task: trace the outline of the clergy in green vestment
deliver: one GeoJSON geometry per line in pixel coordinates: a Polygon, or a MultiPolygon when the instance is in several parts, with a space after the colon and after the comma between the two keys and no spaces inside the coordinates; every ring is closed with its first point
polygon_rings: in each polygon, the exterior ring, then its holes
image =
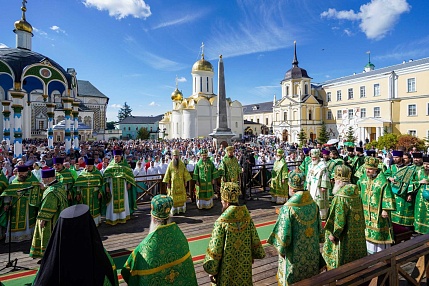
{"type": "Polygon", "coordinates": [[[47,187],[44,192],[39,211],[38,212],[34,234],[30,250],[30,257],[37,258],[43,256],[47,246],[55,225],[62,210],[68,207],[67,195],[65,190],[62,185],[58,180],[53,169],[42,170],[42,179],[45,186],[47,187]]]}
{"type": "MultiPolygon", "coordinates": [[[[306,177],[308,172],[308,167],[311,162],[311,159],[310,154],[311,148],[302,148],[302,153],[303,151],[304,156],[302,159],[302,161],[299,167],[300,170],[306,177]]],[[[306,190],[307,188],[307,182],[304,182],[304,186],[306,190]]]]}
{"type": "Polygon", "coordinates": [[[207,149],[201,149],[200,154],[201,157],[197,163],[194,168],[193,175],[193,179],[196,183],[196,204],[198,209],[209,209],[213,207],[213,199],[214,193],[213,186],[215,183],[215,181],[218,177],[218,172],[213,163],[208,157],[207,149]]]}
{"type": "Polygon", "coordinates": [[[333,269],[345,264],[361,258],[367,255],[365,232],[365,225],[362,202],[359,191],[356,185],[350,183],[352,170],[347,165],[339,165],[334,169],[334,174],[335,183],[333,189],[334,197],[331,204],[328,218],[325,225],[325,240],[322,254],[327,266],[328,270],[333,269]]]}
{"type": "Polygon", "coordinates": [[[176,149],[172,151],[173,159],[169,164],[163,179],[163,182],[167,184],[167,195],[173,198],[173,206],[171,209],[171,214],[178,214],[182,212],[185,213],[186,211],[187,191],[186,193],[186,183],[192,179],[185,165],[180,159],[180,150],[176,149]]]}
{"type": "Polygon", "coordinates": [[[203,264],[203,268],[209,275],[211,282],[219,286],[239,286],[252,285],[252,264],[254,259],[261,259],[265,257],[265,253],[255,226],[246,205],[240,206],[238,201],[241,191],[239,185],[233,182],[224,182],[221,192],[221,199],[223,211],[219,218],[215,221],[214,226],[203,264]]]}
{"type": "Polygon", "coordinates": [[[423,168],[419,169],[417,173],[418,185],[416,184],[415,192],[416,192],[415,204],[415,208],[414,213],[415,214],[414,227],[415,232],[422,234],[429,234],[429,157],[427,156],[422,157],[423,163],[423,168]]]}
{"type": "Polygon", "coordinates": [[[373,157],[366,157],[364,166],[366,170],[366,174],[360,178],[357,184],[362,198],[364,212],[364,216],[366,227],[365,232],[367,248],[368,253],[372,254],[381,251],[390,247],[393,242],[393,231],[390,213],[395,210],[395,200],[389,184],[384,174],[379,167],[380,159],[373,157]]]}
{"type": "Polygon", "coordinates": [[[113,152],[114,158],[105,170],[103,175],[106,203],[106,223],[110,225],[115,225],[118,223],[126,223],[126,221],[130,219],[130,214],[137,209],[136,202],[133,195],[135,188],[135,179],[131,168],[123,158],[122,154],[122,150],[116,148],[113,152]]]}
{"type": "MultiPolygon", "coordinates": [[[[4,206],[3,197],[0,197],[0,207],[1,212],[0,221],[0,239],[3,239],[4,236],[3,235],[7,226],[8,221],[7,212],[4,212],[4,206]]],[[[2,171],[0,171],[0,194],[7,188],[9,184],[7,179],[5,175],[4,175],[2,171]]]]}
{"type": "Polygon", "coordinates": [[[412,167],[403,165],[403,151],[399,150],[392,151],[393,163],[384,173],[386,177],[389,181],[395,198],[396,208],[391,214],[395,235],[413,229],[414,221],[414,199],[412,195],[413,189],[412,180],[415,173],[415,166],[412,167]]]}
{"type": "Polygon", "coordinates": [[[74,185],[75,179],[72,174],[70,170],[70,169],[65,168],[63,164],[64,162],[64,158],[60,157],[54,157],[53,160],[53,167],[55,168],[57,176],[57,174],[62,175],[57,178],[61,183],[66,191],[67,194],[68,204],[70,206],[74,204],[73,183],[74,185]]]}
{"type": "Polygon", "coordinates": [[[170,223],[169,220],[170,211],[173,206],[173,201],[171,197],[166,195],[157,195],[151,199],[151,221],[149,233],[133,251],[130,255],[121,271],[122,276],[126,283],[131,286],[153,285],[198,286],[194,267],[187,239],[176,223],[170,223]]]}
{"type": "MultiPolygon", "coordinates": [[[[18,242],[26,240],[31,240],[36,220],[37,210],[40,205],[42,197],[42,193],[39,180],[28,170],[28,166],[23,165],[17,167],[18,171],[18,175],[12,182],[3,192],[1,195],[3,198],[6,210],[9,211],[9,220],[8,228],[11,228],[11,242],[18,242]],[[21,192],[24,188],[26,191],[21,192]]],[[[9,232],[7,229],[6,236],[6,242],[9,242],[9,232]]]]}
{"type": "Polygon", "coordinates": [[[85,204],[89,206],[90,213],[94,220],[96,226],[100,225],[101,221],[101,202],[104,195],[103,175],[101,173],[98,169],[94,167],[94,159],[90,158],[87,160],[85,169],[80,173],[76,180],[74,184],[74,193],[76,196],[76,201],[79,203],[85,204]]]}
{"type": "Polygon", "coordinates": [[[226,186],[225,183],[233,183],[239,185],[240,185],[240,175],[242,171],[239,163],[237,158],[234,155],[234,148],[233,146],[229,146],[227,147],[226,148],[226,153],[218,167],[219,175],[221,178],[221,190],[226,186]]]}
{"type": "Polygon", "coordinates": [[[305,178],[303,173],[292,171],[289,175],[289,192],[291,197],[281,209],[275,225],[269,237],[267,242],[275,247],[279,255],[277,276],[278,285],[290,285],[318,274],[320,269],[320,252],[319,239],[321,231],[321,223],[318,205],[315,202],[309,192],[304,189],[305,178]]]}
{"type": "Polygon", "coordinates": [[[276,159],[273,165],[273,168],[271,173],[270,192],[272,199],[272,203],[283,204],[287,201],[288,197],[288,176],[289,170],[286,162],[283,156],[284,154],[283,148],[276,151],[276,159]]]}
{"type": "MultiPolygon", "coordinates": [[[[331,146],[333,147],[330,147],[330,160],[326,163],[331,185],[335,184],[334,183],[334,171],[337,166],[345,164],[343,159],[339,156],[338,150],[335,146],[331,146]]],[[[332,186],[331,186],[328,190],[329,200],[331,202],[333,198],[332,190],[332,186]]]]}

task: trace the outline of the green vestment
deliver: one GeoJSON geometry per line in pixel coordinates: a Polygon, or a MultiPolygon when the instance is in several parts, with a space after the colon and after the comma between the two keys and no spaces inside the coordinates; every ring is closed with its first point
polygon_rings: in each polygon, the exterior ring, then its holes
{"type": "Polygon", "coordinates": [[[122,276],[129,286],[160,285],[191,286],[198,285],[192,258],[187,240],[180,228],[174,222],[166,225],[158,226],[155,231],[151,232],[134,250],[130,255],[121,271],[122,276]]]}
{"type": "Polygon", "coordinates": [[[62,210],[68,207],[67,195],[65,190],[61,183],[57,181],[57,182],[51,185],[44,191],[43,196],[37,218],[35,229],[31,246],[30,251],[30,257],[36,258],[38,257],[42,257],[45,251],[55,225],[62,210]],[[42,229],[41,225],[42,219],[46,223],[42,229]]]}
{"type": "Polygon", "coordinates": [[[308,191],[297,191],[285,204],[281,209],[275,225],[272,232],[269,237],[267,242],[275,247],[279,253],[278,270],[277,275],[278,285],[289,285],[313,276],[319,273],[320,252],[319,239],[321,231],[321,221],[318,207],[308,191]]]}
{"type": "MultiPolygon", "coordinates": [[[[193,173],[193,180],[199,183],[199,185],[196,185],[196,201],[201,200],[208,201],[212,200],[214,194],[212,181],[218,178],[219,173],[215,167],[213,162],[208,158],[204,162],[201,158],[195,166],[193,173]]],[[[198,201],[197,204],[198,207],[198,201]]]]}
{"type": "Polygon", "coordinates": [[[93,218],[100,216],[101,212],[101,207],[100,200],[97,195],[101,194],[104,196],[103,176],[99,170],[95,166],[91,172],[85,169],[79,175],[76,180],[74,184],[74,192],[76,196],[80,195],[81,199],[79,203],[85,204],[89,206],[90,212],[93,218]]]}
{"type": "MultiPolygon", "coordinates": [[[[305,156],[302,162],[299,167],[299,168],[305,175],[306,177],[308,172],[308,167],[309,165],[312,161],[310,156],[305,156]]],[[[306,190],[307,183],[308,182],[304,182],[304,187],[306,190]]]]}
{"type": "Polygon", "coordinates": [[[338,190],[333,199],[330,209],[329,216],[325,225],[325,240],[323,248],[323,257],[327,265],[328,270],[335,268],[366,256],[367,252],[365,234],[365,225],[362,202],[359,191],[356,185],[352,184],[347,184],[338,190]],[[328,239],[331,233],[336,239],[337,243],[333,243],[328,239]]]}
{"type": "Polygon", "coordinates": [[[414,222],[414,201],[407,201],[407,198],[413,190],[411,181],[414,176],[415,172],[415,166],[404,166],[398,167],[396,164],[391,166],[386,170],[385,174],[386,178],[391,177],[395,179],[395,183],[391,183],[391,188],[394,195],[395,196],[396,210],[391,213],[392,218],[392,222],[400,225],[409,226],[413,226],[414,222]]]}
{"type": "MultiPolygon", "coordinates": [[[[429,200],[423,197],[423,192],[429,193],[429,185],[419,184],[415,191],[417,192],[415,200],[415,208],[414,212],[415,216],[414,225],[414,230],[418,233],[425,234],[429,234],[429,200]]],[[[417,175],[418,181],[425,179],[429,181],[429,176],[425,172],[423,168],[417,171],[417,175]]]]}
{"type": "MultiPolygon", "coordinates": [[[[7,188],[9,184],[7,179],[5,175],[0,170],[0,194],[7,188]]],[[[2,227],[6,228],[7,226],[7,213],[2,211],[2,214],[0,218],[0,227],[2,227]]],[[[1,196],[0,201],[1,210],[4,210],[3,196],[2,198],[1,196]]]]}
{"type": "Polygon", "coordinates": [[[222,178],[221,183],[221,189],[225,188],[224,187],[224,182],[231,182],[235,183],[239,185],[241,171],[241,167],[236,157],[229,158],[228,155],[225,155],[218,167],[219,174],[222,178]]]}
{"type": "Polygon", "coordinates": [[[103,174],[104,188],[106,184],[110,187],[110,194],[106,194],[106,198],[107,204],[109,203],[111,198],[113,201],[113,213],[120,213],[125,211],[124,201],[125,203],[124,193],[127,192],[129,201],[130,213],[133,213],[137,208],[135,197],[137,197],[132,195],[135,190],[135,180],[132,169],[129,166],[127,162],[123,159],[120,163],[116,163],[113,159],[105,170],[103,174]],[[126,191],[125,186],[126,184],[131,184],[131,189],[126,191]]]}
{"type": "Polygon", "coordinates": [[[59,180],[66,192],[68,200],[68,205],[70,206],[74,204],[75,204],[73,189],[73,185],[75,181],[75,179],[70,169],[64,168],[60,171],[55,173],[60,175],[61,176],[57,176],[57,180],[59,180]]]}
{"type": "Polygon", "coordinates": [[[276,160],[274,163],[273,168],[271,174],[270,193],[272,196],[279,197],[288,198],[288,176],[289,170],[286,162],[284,158],[279,159],[281,160],[276,160]]]}
{"type": "Polygon", "coordinates": [[[230,205],[215,222],[214,227],[203,264],[203,267],[206,272],[216,277],[217,286],[241,286],[252,285],[252,263],[253,259],[261,259],[265,257],[265,252],[263,248],[255,226],[248,210],[246,206],[238,206],[230,205]]]}
{"type": "Polygon", "coordinates": [[[1,195],[3,197],[11,197],[13,206],[10,214],[11,218],[11,232],[19,231],[23,231],[27,229],[26,220],[27,207],[29,216],[28,219],[30,228],[34,226],[36,222],[37,209],[40,205],[40,202],[42,198],[42,193],[40,189],[40,183],[36,177],[29,171],[29,177],[23,182],[18,181],[18,178],[15,178],[9,186],[5,189],[1,195]],[[29,187],[33,187],[28,193],[20,196],[16,192],[29,187]]]}
{"type": "Polygon", "coordinates": [[[167,188],[167,192],[168,196],[172,197],[173,201],[173,207],[183,207],[187,200],[187,195],[185,186],[186,182],[190,181],[192,178],[183,162],[180,159],[178,164],[177,169],[171,161],[168,166],[165,174],[163,180],[164,183],[170,184],[170,188],[167,188]]]}
{"type": "Polygon", "coordinates": [[[392,228],[390,215],[390,211],[395,210],[395,200],[389,183],[383,173],[379,173],[375,179],[370,179],[365,175],[360,178],[357,185],[360,191],[363,205],[366,228],[365,230],[366,240],[378,244],[391,244],[393,241],[392,228]],[[382,210],[386,210],[390,217],[386,218],[382,218],[382,210]]]}

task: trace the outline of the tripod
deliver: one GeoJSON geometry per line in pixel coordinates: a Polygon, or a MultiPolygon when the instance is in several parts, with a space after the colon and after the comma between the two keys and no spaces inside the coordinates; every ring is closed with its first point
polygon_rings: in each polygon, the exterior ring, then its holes
{"type": "Polygon", "coordinates": [[[24,189],[16,191],[18,196],[15,202],[13,200],[13,196],[12,198],[8,209],[3,211],[3,212],[0,216],[0,218],[7,213],[8,215],[8,232],[9,236],[8,247],[8,261],[4,267],[0,269],[0,271],[4,270],[4,269],[12,267],[11,271],[10,272],[14,271],[23,270],[28,270],[28,268],[24,267],[17,266],[18,260],[16,257],[14,260],[11,260],[11,251],[12,229],[12,225],[11,220],[13,207],[19,202],[21,198],[27,194],[26,190],[29,190],[29,188],[24,188],[24,189]]]}

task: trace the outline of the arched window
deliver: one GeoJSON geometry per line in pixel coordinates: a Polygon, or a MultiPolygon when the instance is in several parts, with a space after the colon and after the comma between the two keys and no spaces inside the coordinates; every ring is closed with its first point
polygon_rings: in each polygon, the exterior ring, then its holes
{"type": "Polygon", "coordinates": [[[305,83],[304,90],[305,95],[309,94],[308,93],[308,85],[306,84],[305,83]]]}
{"type": "Polygon", "coordinates": [[[202,92],[202,85],[203,87],[202,77],[200,77],[200,92],[202,92]]]}
{"type": "Polygon", "coordinates": [[[313,120],[312,117],[312,112],[310,109],[308,112],[308,120],[313,120]]]}
{"type": "Polygon", "coordinates": [[[289,96],[289,86],[286,86],[286,95],[289,96]]]}

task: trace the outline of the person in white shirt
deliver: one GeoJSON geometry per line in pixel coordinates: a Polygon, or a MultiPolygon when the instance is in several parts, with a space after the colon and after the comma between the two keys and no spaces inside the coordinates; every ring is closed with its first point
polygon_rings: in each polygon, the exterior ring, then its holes
{"type": "MultiPolygon", "coordinates": [[[[152,175],[154,176],[149,176],[147,177],[148,183],[147,182],[148,188],[157,183],[149,180],[155,180],[160,178],[159,173],[159,168],[154,166],[154,161],[150,161],[150,167],[146,170],[147,175],[152,175]]],[[[152,190],[152,194],[156,195],[157,194],[159,193],[159,188],[158,183],[152,190]]]]}
{"type": "Polygon", "coordinates": [[[139,193],[143,193],[147,188],[146,182],[144,182],[148,179],[145,177],[147,174],[146,169],[145,171],[145,166],[143,165],[141,160],[138,160],[136,164],[136,166],[133,172],[135,179],[137,185],[141,187],[142,188],[137,187],[137,192],[139,193]]]}
{"type": "Polygon", "coordinates": [[[159,173],[161,174],[165,174],[168,166],[168,163],[166,159],[164,158],[162,158],[162,160],[161,165],[157,168],[159,168],[159,173]]]}
{"type": "Polygon", "coordinates": [[[36,178],[42,183],[42,178],[41,173],[42,169],[40,168],[41,164],[39,162],[35,162],[33,165],[33,170],[31,171],[36,178]]]}
{"type": "Polygon", "coordinates": [[[10,185],[15,178],[16,178],[18,171],[19,170],[15,167],[13,170],[13,174],[9,179],[9,183],[10,185]]]}

